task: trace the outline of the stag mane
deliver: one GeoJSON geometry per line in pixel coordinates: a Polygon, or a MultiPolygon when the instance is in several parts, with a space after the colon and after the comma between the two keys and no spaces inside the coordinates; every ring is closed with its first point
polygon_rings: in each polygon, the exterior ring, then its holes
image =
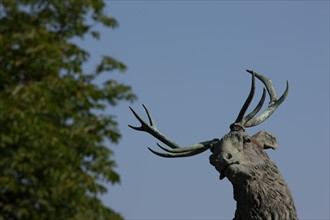
{"type": "Polygon", "coordinates": [[[261,220],[265,219],[292,220],[297,219],[296,210],[291,193],[283,177],[274,162],[268,159],[263,166],[256,166],[251,169],[251,173],[254,173],[253,178],[237,183],[233,183],[234,194],[234,198],[237,202],[235,216],[234,220],[244,219],[248,220],[257,219],[261,220]]]}
{"type": "Polygon", "coordinates": [[[278,100],[273,86],[271,80],[253,71],[247,70],[252,76],[252,83],[250,92],[235,121],[230,126],[230,132],[225,135],[220,139],[214,139],[196,144],[186,147],[181,147],[177,144],[158,131],[154,122],[147,108],[143,105],[149,120],[149,125],[131,108],[130,109],[141,124],[141,127],[129,126],[135,130],[147,132],[165,144],[167,147],[157,144],[157,145],[166,152],[159,152],[152,149],[148,148],[151,152],[159,156],[171,158],[176,157],[189,157],[203,152],[210,149],[212,154],[209,158],[211,163],[220,174],[220,181],[226,177],[232,183],[234,191],[234,198],[237,202],[236,210],[234,220],[262,220],[266,219],[283,220],[293,220],[297,219],[297,214],[291,193],[288,186],[276,165],[268,156],[265,150],[270,148],[275,149],[278,145],[275,137],[265,131],[261,131],[252,136],[245,133],[245,128],[257,126],[271,116],[278,107],[285,99],[288,94],[289,88],[288,81],[286,89],[282,96],[278,100]],[[261,99],[255,108],[248,114],[244,116],[253,98],[255,90],[255,76],[267,87],[263,91],[261,99]],[[266,89],[271,99],[266,110],[257,116],[255,116],[260,110],[265,100],[266,89]]]}

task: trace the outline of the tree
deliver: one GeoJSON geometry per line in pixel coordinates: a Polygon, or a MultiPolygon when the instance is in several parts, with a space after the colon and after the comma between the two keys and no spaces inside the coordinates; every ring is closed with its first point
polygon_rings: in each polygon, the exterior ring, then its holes
{"type": "Polygon", "coordinates": [[[117,21],[103,12],[105,5],[103,0],[68,0],[64,1],[50,0],[46,1],[42,0],[21,1],[4,0],[0,2],[0,198],[0,219],[8,220],[29,219],[65,220],[122,219],[120,215],[106,206],[98,199],[98,195],[107,191],[102,183],[106,182],[114,184],[119,182],[119,176],[114,170],[116,164],[113,158],[113,153],[105,144],[106,139],[112,145],[117,143],[120,137],[115,116],[104,113],[107,108],[115,107],[120,101],[133,101],[135,97],[130,87],[113,79],[112,75],[101,85],[95,83],[95,79],[102,74],[114,71],[123,72],[126,68],[124,64],[109,56],[103,56],[92,74],[86,74],[81,66],[88,61],[89,53],[73,43],[73,39],[90,35],[97,39],[101,36],[93,27],[98,23],[110,28],[118,27],[117,21]]]}

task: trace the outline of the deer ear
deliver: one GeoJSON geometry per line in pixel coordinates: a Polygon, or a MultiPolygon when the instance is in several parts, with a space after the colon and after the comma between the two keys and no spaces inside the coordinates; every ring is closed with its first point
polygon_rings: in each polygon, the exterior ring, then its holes
{"type": "Polygon", "coordinates": [[[278,147],[278,143],[275,137],[267,132],[262,130],[252,136],[251,139],[254,141],[252,142],[257,142],[259,146],[263,147],[263,149],[268,149],[270,148],[274,150],[278,147]]]}

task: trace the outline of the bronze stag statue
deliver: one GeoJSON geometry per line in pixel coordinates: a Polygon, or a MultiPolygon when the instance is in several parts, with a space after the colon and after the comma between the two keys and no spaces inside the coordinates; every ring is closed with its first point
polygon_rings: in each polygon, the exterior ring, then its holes
{"type": "Polygon", "coordinates": [[[130,109],[141,124],[140,128],[128,125],[135,130],[147,132],[167,146],[157,145],[166,152],[159,152],[152,149],[148,148],[151,152],[159,156],[171,158],[178,157],[189,157],[203,152],[209,149],[213,153],[209,158],[211,163],[220,174],[220,181],[226,177],[233,184],[234,198],[236,201],[236,209],[234,220],[247,220],[258,219],[263,220],[267,219],[290,220],[298,219],[293,199],[290,191],[284,179],[276,165],[269,157],[264,149],[274,149],[278,146],[275,137],[265,131],[261,131],[252,136],[248,135],[245,131],[245,128],[256,126],[264,121],[273,114],[273,113],[288,95],[289,87],[288,81],[284,93],[278,100],[273,86],[271,80],[262,75],[250,70],[246,71],[252,74],[252,83],[250,92],[234,123],[230,124],[230,132],[220,139],[215,139],[185,147],[181,147],[158,131],[154,122],[147,108],[143,105],[149,120],[149,125],[131,108],[130,109]],[[260,110],[265,100],[266,93],[265,88],[259,102],[255,108],[248,114],[244,116],[253,98],[255,90],[255,77],[257,77],[265,86],[270,97],[270,101],[268,106],[263,113],[256,115],[260,110]]]}

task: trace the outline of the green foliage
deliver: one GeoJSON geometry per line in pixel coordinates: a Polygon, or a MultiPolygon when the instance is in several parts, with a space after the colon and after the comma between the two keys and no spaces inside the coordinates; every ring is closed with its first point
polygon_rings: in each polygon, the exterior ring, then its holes
{"type": "Polygon", "coordinates": [[[101,34],[92,28],[98,23],[114,29],[118,24],[115,19],[102,13],[105,5],[102,0],[68,0],[64,1],[50,0],[46,1],[42,0],[21,1],[4,0],[0,2],[0,197],[0,220],[34,219],[39,220],[84,220],[121,219],[120,215],[104,205],[97,197],[101,193],[105,193],[106,189],[101,182],[119,183],[119,176],[114,170],[116,165],[111,150],[105,146],[106,139],[112,145],[118,142],[120,135],[114,115],[104,114],[106,107],[113,107],[120,101],[133,101],[135,97],[130,87],[115,80],[108,74],[108,80],[101,85],[95,83],[96,77],[103,73],[116,70],[122,73],[126,68],[124,64],[109,56],[103,56],[94,74],[85,74],[81,66],[88,61],[89,53],[71,42],[75,38],[81,38],[88,34],[98,39],[101,34]]]}

